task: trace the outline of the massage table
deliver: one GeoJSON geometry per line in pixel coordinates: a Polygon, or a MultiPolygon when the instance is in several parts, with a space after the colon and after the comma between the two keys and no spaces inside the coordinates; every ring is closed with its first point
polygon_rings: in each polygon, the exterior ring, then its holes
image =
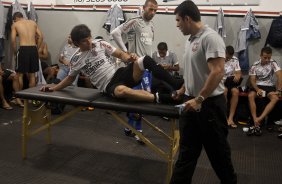
{"type": "Polygon", "coordinates": [[[47,140],[50,145],[51,141],[51,127],[56,124],[77,113],[84,107],[92,107],[106,110],[112,115],[114,119],[125,127],[129,128],[132,132],[139,136],[141,140],[167,162],[167,168],[166,183],[169,183],[172,172],[174,160],[179,147],[179,131],[176,124],[179,117],[179,109],[171,105],[142,102],[136,102],[113,98],[102,94],[96,89],[69,86],[60,91],[50,92],[40,92],[41,85],[35,87],[26,89],[16,93],[16,97],[24,99],[23,119],[22,126],[22,157],[24,160],[27,156],[27,142],[30,137],[42,131],[47,129],[48,133],[47,136],[47,140]],[[166,139],[168,143],[169,149],[165,151],[153,143],[147,138],[128,124],[126,119],[118,114],[116,111],[123,112],[131,112],[155,116],[165,116],[170,118],[170,129],[167,133],[146,119],[144,117],[142,122],[145,123],[156,132],[166,139]],[[75,106],[72,108],[55,117],[51,117],[51,111],[49,104],[52,103],[60,103],[75,106]],[[40,106],[36,108],[29,103],[30,100],[37,100],[42,102],[40,106]]]}

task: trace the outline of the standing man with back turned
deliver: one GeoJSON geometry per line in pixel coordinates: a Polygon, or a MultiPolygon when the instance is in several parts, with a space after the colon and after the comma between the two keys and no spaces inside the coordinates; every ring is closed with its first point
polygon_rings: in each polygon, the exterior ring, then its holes
{"type": "Polygon", "coordinates": [[[14,22],[12,26],[12,31],[11,35],[13,51],[16,56],[16,71],[19,75],[20,90],[21,89],[23,88],[23,75],[28,72],[29,87],[33,87],[36,85],[35,74],[39,69],[39,65],[38,52],[37,45],[40,47],[40,46],[42,42],[42,34],[37,25],[35,21],[29,20],[24,19],[22,13],[18,12],[16,12],[13,16],[13,20],[14,22]],[[18,52],[17,51],[16,36],[18,35],[19,37],[19,44],[20,46],[18,52]],[[36,43],[36,36],[38,36],[38,44],[37,44],[36,43]]]}
{"type": "Polygon", "coordinates": [[[228,127],[227,125],[226,114],[227,109],[224,94],[224,87],[223,83],[225,56],[225,45],[221,37],[213,30],[202,23],[200,13],[198,7],[191,1],[183,1],[175,10],[177,26],[184,35],[190,35],[190,37],[186,42],[185,51],[183,59],[184,65],[184,86],[178,91],[177,95],[184,95],[184,108],[179,120],[180,136],[180,148],[178,160],[177,160],[171,180],[170,184],[178,184],[191,183],[193,174],[196,167],[197,161],[201,153],[202,147],[204,147],[211,164],[222,184],[233,184],[237,182],[237,178],[232,164],[230,147],[227,141],[228,127]]]}

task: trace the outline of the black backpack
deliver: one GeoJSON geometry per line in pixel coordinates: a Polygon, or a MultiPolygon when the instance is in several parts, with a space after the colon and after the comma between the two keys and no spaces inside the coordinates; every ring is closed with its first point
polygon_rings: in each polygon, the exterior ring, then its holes
{"type": "Polygon", "coordinates": [[[273,20],[266,40],[265,47],[268,44],[273,47],[278,48],[282,48],[282,16],[278,17],[278,18],[273,20]]]}

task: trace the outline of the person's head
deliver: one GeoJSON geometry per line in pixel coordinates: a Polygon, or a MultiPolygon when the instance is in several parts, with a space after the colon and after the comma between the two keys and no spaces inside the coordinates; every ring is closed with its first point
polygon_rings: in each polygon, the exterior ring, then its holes
{"type": "Polygon", "coordinates": [[[144,19],[148,21],[152,19],[155,15],[157,11],[158,7],[158,4],[156,0],[146,0],[145,4],[143,6],[143,15],[144,19]]]}
{"type": "Polygon", "coordinates": [[[95,39],[99,39],[103,40],[104,38],[101,36],[96,36],[95,39]]]}
{"type": "Polygon", "coordinates": [[[158,52],[161,58],[165,57],[167,53],[168,48],[166,43],[164,42],[160,42],[157,46],[158,52]]]}
{"type": "Polygon", "coordinates": [[[23,18],[23,14],[20,12],[16,12],[14,13],[12,18],[14,22],[17,22],[18,20],[23,18]]]}
{"type": "Polygon", "coordinates": [[[201,22],[201,17],[200,12],[197,6],[195,5],[193,1],[187,0],[185,1],[184,1],[175,9],[174,13],[176,16],[177,27],[181,30],[184,35],[188,35],[192,33],[192,24],[196,23],[201,22]]]}
{"type": "Polygon", "coordinates": [[[82,51],[90,50],[92,46],[92,42],[91,31],[86,25],[82,24],[75,26],[71,31],[71,40],[72,40],[74,45],[79,47],[82,51]]]}
{"type": "Polygon", "coordinates": [[[231,58],[232,60],[232,58],[234,54],[234,48],[233,47],[229,45],[229,46],[226,47],[226,61],[229,61],[231,58]]]}
{"type": "Polygon", "coordinates": [[[269,63],[271,59],[272,55],[272,49],[269,47],[265,47],[261,49],[261,55],[260,53],[261,63],[263,65],[269,63]]]}

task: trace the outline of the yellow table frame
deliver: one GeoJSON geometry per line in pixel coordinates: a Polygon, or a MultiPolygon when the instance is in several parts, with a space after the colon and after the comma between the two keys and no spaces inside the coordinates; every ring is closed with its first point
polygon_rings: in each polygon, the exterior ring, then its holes
{"type": "MultiPolygon", "coordinates": [[[[47,141],[49,145],[51,142],[51,128],[52,126],[81,111],[82,107],[76,107],[68,112],[62,114],[54,119],[51,119],[51,110],[47,108],[45,104],[42,104],[39,108],[30,110],[29,108],[30,106],[27,99],[25,99],[24,102],[23,120],[22,131],[22,157],[24,160],[27,156],[27,143],[29,138],[34,135],[42,131],[47,129],[48,133],[47,134],[47,141]]],[[[143,118],[143,122],[166,139],[169,145],[169,150],[166,152],[154,144],[147,138],[127,123],[125,119],[119,115],[114,111],[108,111],[113,117],[116,120],[120,123],[125,127],[129,128],[132,132],[139,136],[142,141],[151,149],[163,158],[167,163],[167,168],[166,183],[168,184],[172,174],[172,171],[175,158],[177,152],[179,147],[179,131],[176,124],[176,119],[170,119],[170,130],[169,134],[168,134],[158,127],[153,124],[145,118],[143,118]]]]}

